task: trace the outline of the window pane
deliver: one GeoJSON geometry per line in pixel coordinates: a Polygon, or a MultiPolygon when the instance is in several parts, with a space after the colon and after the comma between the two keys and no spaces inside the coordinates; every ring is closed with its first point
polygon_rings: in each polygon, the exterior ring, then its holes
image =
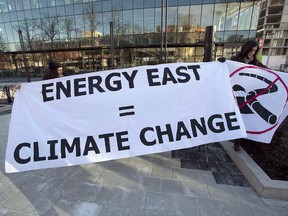
{"type": "Polygon", "coordinates": [[[185,6],[180,6],[178,10],[178,24],[177,31],[180,32],[188,32],[190,30],[189,21],[189,7],[185,6]]]}
{"type": "MultiPolygon", "coordinates": [[[[113,10],[122,10],[123,5],[122,4],[122,0],[113,0],[112,5],[113,10]]],[[[105,5],[105,2],[104,3],[105,5]]]]}
{"type": "Polygon", "coordinates": [[[190,0],[179,0],[178,5],[189,5],[190,4],[190,0]]]}
{"type": "Polygon", "coordinates": [[[155,31],[157,32],[161,32],[161,10],[160,8],[156,8],[155,11],[155,31]]]}
{"type": "MultiPolygon", "coordinates": [[[[253,12],[253,2],[245,2],[247,3],[242,3],[241,5],[239,17],[238,29],[241,30],[249,30],[250,28],[252,13],[254,17],[255,16],[256,16],[253,12]]],[[[258,18],[258,15],[257,16],[258,18]]]]}
{"type": "MultiPolygon", "coordinates": [[[[60,14],[64,15],[65,14],[66,16],[69,15],[73,15],[74,14],[74,10],[73,5],[66,5],[65,8],[65,13],[63,13],[59,12],[58,11],[58,6],[57,9],[58,14],[60,14]]],[[[59,7],[59,8],[63,8],[61,7],[63,6],[59,7]]]]}
{"type": "Polygon", "coordinates": [[[214,4],[210,4],[208,5],[203,5],[202,9],[203,13],[202,11],[201,27],[204,27],[213,25],[213,18],[214,8],[214,4]]]}
{"type": "Polygon", "coordinates": [[[144,9],[144,33],[148,33],[155,32],[154,15],[154,9],[144,9]]]}
{"type": "Polygon", "coordinates": [[[112,15],[113,26],[114,32],[114,36],[115,36],[118,38],[120,38],[116,36],[122,35],[123,33],[123,18],[122,11],[114,11],[112,15]]]}
{"type": "Polygon", "coordinates": [[[123,30],[124,34],[132,34],[133,30],[132,32],[132,10],[126,10],[128,11],[123,11],[123,30]]]}
{"type": "Polygon", "coordinates": [[[239,14],[239,8],[240,4],[238,3],[229,3],[227,9],[227,14],[226,21],[225,30],[233,30],[237,29],[239,14]]]}
{"type": "Polygon", "coordinates": [[[79,14],[83,13],[83,11],[82,4],[75,4],[74,6],[74,10],[75,14],[79,14]]]}
{"type": "Polygon", "coordinates": [[[144,8],[148,8],[156,6],[155,5],[155,0],[145,0],[144,3],[144,8]]]}
{"type": "MultiPolygon", "coordinates": [[[[171,6],[177,6],[178,4],[178,0],[169,0],[168,3],[169,8],[171,6]]],[[[164,4],[165,6],[165,2],[164,0],[164,4]]]]}
{"type": "Polygon", "coordinates": [[[192,27],[199,26],[200,26],[201,10],[202,9],[201,5],[194,5],[190,7],[190,24],[192,27]]]}
{"type": "Polygon", "coordinates": [[[123,9],[132,9],[132,0],[122,0],[126,2],[123,4],[123,9]]]}
{"type": "Polygon", "coordinates": [[[103,13],[103,18],[104,16],[103,23],[103,35],[110,35],[110,21],[112,20],[112,16],[111,12],[105,12],[107,13],[103,13]]]}
{"type": "Polygon", "coordinates": [[[143,10],[135,10],[133,16],[134,25],[133,26],[134,31],[133,32],[137,34],[139,33],[143,33],[143,10]]]}
{"type": "Polygon", "coordinates": [[[102,12],[102,1],[98,1],[93,3],[95,7],[95,11],[98,12],[102,12]]]}
{"type": "Polygon", "coordinates": [[[259,15],[260,7],[260,2],[259,2],[254,5],[254,9],[252,13],[252,16],[251,29],[255,29],[256,31],[257,27],[257,24],[259,15]]]}
{"type": "Polygon", "coordinates": [[[133,3],[133,8],[136,9],[143,8],[143,0],[134,0],[133,3]]]}
{"type": "Polygon", "coordinates": [[[226,9],[226,4],[217,4],[215,5],[214,18],[214,24],[212,25],[216,26],[216,30],[218,31],[219,30],[224,30],[225,23],[226,9]]]}
{"type": "MultiPolygon", "coordinates": [[[[177,20],[177,7],[169,7],[168,9],[168,13],[167,28],[168,28],[167,31],[170,32],[176,32],[177,20]]],[[[165,24],[165,21],[164,22],[165,24]]]]}
{"type": "Polygon", "coordinates": [[[102,6],[103,6],[103,11],[111,11],[112,6],[111,3],[112,5],[111,0],[107,0],[106,2],[105,0],[105,4],[104,2],[102,6]]]}

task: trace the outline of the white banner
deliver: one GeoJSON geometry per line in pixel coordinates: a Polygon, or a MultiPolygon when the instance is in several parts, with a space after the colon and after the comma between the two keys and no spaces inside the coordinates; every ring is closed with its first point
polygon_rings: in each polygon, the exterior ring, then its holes
{"type": "Polygon", "coordinates": [[[121,69],[77,75],[55,79],[23,84],[17,94],[13,106],[8,141],[5,166],[6,172],[14,172],[53,167],[68,166],[162,152],[191,147],[207,143],[246,137],[245,129],[235,100],[231,88],[229,74],[226,63],[216,62],[206,63],[179,63],[121,69]]]}
{"type": "Polygon", "coordinates": [[[288,113],[288,108],[287,104],[288,98],[288,91],[287,87],[288,79],[288,74],[286,73],[274,71],[267,69],[232,61],[227,61],[227,63],[230,73],[232,87],[237,101],[238,101],[239,107],[244,124],[247,131],[247,139],[248,139],[265,143],[270,143],[276,130],[284,119],[285,119],[288,113]]]}

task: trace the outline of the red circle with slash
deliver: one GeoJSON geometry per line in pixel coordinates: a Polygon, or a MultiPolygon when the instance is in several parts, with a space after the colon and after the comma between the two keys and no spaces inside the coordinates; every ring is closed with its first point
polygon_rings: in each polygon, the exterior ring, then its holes
{"type": "MultiPolygon", "coordinates": [[[[262,70],[266,72],[274,75],[276,79],[271,83],[260,93],[254,97],[250,99],[253,100],[265,93],[269,88],[277,82],[281,84],[282,84],[286,91],[286,99],[285,104],[283,107],[283,111],[286,106],[287,106],[288,98],[288,90],[286,85],[279,75],[274,72],[270,70],[265,68],[261,68],[256,66],[246,66],[239,68],[230,74],[230,78],[231,78],[240,72],[244,72],[242,71],[248,68],[251,69],[258,69],[262,70]]],[[[266,129],[261,131],[246,131],[247,133],[252,134],[262,134],[267,132],[271,130],[278,125],[279,120],[279,116],[277,116],[278,119],[274,125],[269,128],[266,129]]],[[[246,105],[249,101],[247,101],[243,104],[238,104],[240,111],[242,107],[246,105]]]]}

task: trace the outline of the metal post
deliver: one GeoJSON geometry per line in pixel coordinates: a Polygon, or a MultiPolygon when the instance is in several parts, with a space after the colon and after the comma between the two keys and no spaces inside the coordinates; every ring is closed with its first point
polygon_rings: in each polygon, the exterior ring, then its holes
{"type": "Polygon", "coordinates": [[[212,60],[213,48],[214,32],[214,27],[212,26],[207,26],[205,30],[205,34],[204,49],[204,55],[203,62],[208,62],[212,60]]]}
{"type": "Polygon", "coordinates": [[[160,63],[163,63],[163,22],[164,6],[164,0],[162,0],[161,7],[161,42],[160,57],[160,63]]]}
{"type": "Polygon", "coordinates": [[[111,66],[113,70],[114,68],[114,34],[113,27],[113,23],[111,20],[110,25],[110,34],[111,50],[111,66]]]}
{"type": "Polygon", "coordinates": [[[22,52],[22,56],[24,64],[25,70],[27,77],[27,82],[31,82],[29,71],[27,66],[27,62],[25,54],[25,50],[24,45],[22,31],[20,30],[18,30],[18,33],[20,41],[21,48],[22,52]]]}
{"type": "Polygon", "coordinates": [[[168,12],[168,0],[166,0],[166,4],[165,7],[166,5],[165,10],[165,58],[164,56],[165,61],[164,61],[166,64],[167,60],[167,26],[168,12]]]}

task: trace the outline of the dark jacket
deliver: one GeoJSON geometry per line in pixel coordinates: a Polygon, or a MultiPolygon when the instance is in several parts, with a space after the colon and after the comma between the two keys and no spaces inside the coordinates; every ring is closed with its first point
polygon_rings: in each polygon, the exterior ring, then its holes
{"type": "MultiPolygon", "coordinates": [[[[235,54],[237,55],[231,57],[231,60],[240,62],[245,63],[247,64],[244,60],[243,56],[242,58],[239,52],[238,54],[235,54]]],[[[267,68],[267,67],[255,58],[250,62],[248,64],[249,64],[265,68],[267,68]]]]}

